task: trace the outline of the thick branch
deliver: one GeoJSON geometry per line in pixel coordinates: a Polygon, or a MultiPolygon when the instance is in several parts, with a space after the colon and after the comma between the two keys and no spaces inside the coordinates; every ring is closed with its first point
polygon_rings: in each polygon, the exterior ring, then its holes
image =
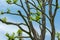
{"type": "Polygon", "coordinates": [[[58,0],[56,0],[56,6],[54,12],[53,17],[54,19],[58,8],[58,0]]]}
{"type": "Polygon", "coordinates": [[[48,1],[49,7],[49,12],[50,20],[52,17],[52,7],[51,3],[52,5],[52,0],[50,0],[48,1]]]}

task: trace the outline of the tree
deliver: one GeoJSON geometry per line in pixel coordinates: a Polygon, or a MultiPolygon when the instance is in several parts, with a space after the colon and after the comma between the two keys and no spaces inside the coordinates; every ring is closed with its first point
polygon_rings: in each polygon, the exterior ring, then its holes
{"type": "Polygon", "coordinates": [[[19,16],[24,20],[24,23],[16,23],[8,22],[7,23],[6,18],[4,18],[0,19],[0,21],[6,24],[11,25],[15,25],[19,28],[24,32],[27,33],[32,40],[45,40],[46,29],[47,30],[50,32],[51,36],[51,40],[55,40],[55,34],[56,30],[55,32],[55,27],[54,23],[55,17],[57,13],[58,8],[59,10],[58,0],[55,0],[55,4],[51,3],[54,1],[52,0],[36,0],[38,4],[36,4],[35,0],[30,0],[33,2],[31,2],[28,0],[24,0],[24,3],[23,0],[19,0],[21,5],[17,4],[18,0],[7,0],[6,2],[11,5],[14,4],[20,7],[24,10],[25,13],[22,13],[21,10],[17,10],[18,13],[17,14],[9,12],[11,11],[9,10],[6,12],[1,12],[0,14],[9,14],[19,16]],[[40,31],[41,31],[41,35],[40,36],[37,32],[39,31],[36,31],[33,25],[33,21],[37,23],[38,23],[40,31]],[[46,17],[49,21],[51,26],[51,30],[47,28],[46,23],[46,17]],[[29,30],[29,32],[23,29],[23,27],[22,29],[20,25],[22,25],[27,26],[27,27],[29,30]],[[49,9],[48,14],[47,16],[46,9],[45,9],[47,6],[47,4],[49,8],[47,9],[49,9]],[[56,7],[55,8],[53,13],[52,10],[53,10],[52,6],[56,7]],[[36,12],[33,12],[30,10],[34,9],[36,12]],[[25,3],[26,6],[24,6],[25,3]],[[31,8],[31,6],[32,6],[32,7],[31,8]],[[27,15],[24,15],[25,14],[27,15]]]}

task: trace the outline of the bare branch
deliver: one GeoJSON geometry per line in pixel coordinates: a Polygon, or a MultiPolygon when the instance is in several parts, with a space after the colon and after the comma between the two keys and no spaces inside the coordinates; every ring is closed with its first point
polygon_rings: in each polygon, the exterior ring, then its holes
{"type": "Polygon", "coordinates": [[[54,19],[58,8],[58,0],[56,0],[56,6],[54,12],[53,17],[54,19]]]}
{"type": "Polygon", "coordinates": [[[25,25],[26,27],[26,24],[22,23],[16,23],[8,22],[4,22],[1,18],[0,21],[8,25],[25,25]]]}
{"type": "Polygon", "coordinates": [[[24,17],[20,11],[18,11],[21,17],[22,17],[26,24],[30,31],[30,27],[27,21],[24,17]]]}
{"type": "Polygon", "coordinates": [[[22,25],[26,25],[22,23],[17,24],[19,23],[17,23],[7,22],[3,22],[0,18],[0,21],[6,24],[11,25],[15,25],[19,27],[17,28],[19,28],[26,33],[29,34],[29,32],[28,32],[19,26],[22,25]]]}
{"type": "Polygon", "coordinates": [[[24,9],[22,10],[24,10],[27,15],[28,13],[24,7],[24,6],[22,2],[22,0],[20,0],[22,7],[20,7],[24,9]]]}
{"type": "MultiPolygon", "coordinates": [[[[3,12],[3,14],[7,14],[19,16],[21,15],[14,13],[9,12],[11,13],[3,12]]],[[[26,18],[27,18],[24,14],[23,16],[26,18]]]]}
{"type": "Polygon", "coordinates": [[[26,33],[29,34],[29,32],[28,32],[21,27],[20,25],[15,25],[19,27],[17,28],[19,28],[26,33]]]}
{"type": "Polygon", "coordinates": [[[31,38],[28,36],[17,36],[14,38],[31,38]]]}
{"type": "MultiPolygon", "coordinates": [[[[51,32],[46,26],[45,28],[51,33],[51,32]]],[[[38,23],[41,25],[42,25],[39,21],[38,23]]],[[[40,28],[42,29],[41,26],[40,28]]]]}
{"type": "Polygon", "coordinates": [[[50,0],[48,1],[49,7],[49,12],[50,20],[52,17],[52,7],[51,3],[52,5],[52,0],[50,0]]]}
{"type": "MultiPolygon", "coordinates": [[[[23,9],[27,15],[28,13],[24,7],[23,2],[22,4],[22,0],[20,0],[21,4],[22,5],[16,4],[14,5],[16,5],[22,8],[23,8],[23,9]]],[[[13,4],[15,3],[11,3],[9,4],[13,4]]]]}
{"type": "MultiPolygon", "coordinates": [[[[55,4],[51,4],[53,6],[57,6],[55,4]]],[[[46,4],[45,6],[49,5],[50,4],[46,4]]]]}

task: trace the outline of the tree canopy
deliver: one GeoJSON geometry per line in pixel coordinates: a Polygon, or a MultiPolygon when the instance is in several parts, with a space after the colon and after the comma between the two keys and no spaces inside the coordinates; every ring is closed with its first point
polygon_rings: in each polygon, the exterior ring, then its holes
{"type": "MultiPolygon", "coordinates": [[[[11,10],[10,9],[7,9],[7,11],[5,12],[4,11],[0,11],[0,15],[4,15],[4,14],[10,14],[10,15],[14,15],[18,17],[18,16],[21,17],[21,18],[19,18],[20,19],[22,18],[23,22],[15,23],[14,22],[9,22],[9,21],[7,21],[8,19],[6,17],[1,18],[0,21],[3,23],[7,24],[7,25],[14,25],[17,26],[19,29],[17,33],[19,35],[16,37],[19,38],[19,40],[22,40],[22,38],[30,38],[31,40],[45,40],[46,34],[47,33],[47,30],[50,34],[51,35],[51,40],[55,40],[55,33],[57,35],[58,40],[60,40],[60,36],[59,35],[60,35],[60,33],[56,33],[56,28],[55,28],[55,24],[54,23],[55,23],[55,17],[56,17],[57,11],[60,7],[58,3],[59,0],[54,0],[55,2],[53,2],[53,0],[6,0],[6,1],[8,4],[11,5],[13,4],[15,5],[18,6],[24,10],[22,12],[21,9],[19,9],[16,11],[17,13],[11,12],[11,10]],[[38,24],[38,26],[36,26],[36,27],[39,27],[40,33],[38,33],[39,31],[38,31],[35,29],[35,26],[33,25],[34,23],[38,23],[36,25],[38,24]],[[50,24],[51,29],[48,28],[48,27],[46,26],[47,24],[46,24],[46,21],[47,21],[46,18],[49,20],[49,24],[50,24]],[[28,31],[24,29],[23,29],[23,27],[20,26],[23,25],[26,26],[28,28],[28,31]],[[28,36],[22,36],[22,32],[24,32],[29,35],[28,36]],[[46,6],[48,10],[46,11],[46,6]],[[52,7],[54,7],[54,9],[52,7]],[[18,2],[20,2],[18,3],[18,2]],[[56,3],[54,4],[54,3],[56,3]],[[48,13],[47,12],[48,12],[48,13]],[[21,35],[20,35],[21,34],[21,35]]],[[[15,34],[13,33],[11,36],[8,33],[6,33],[6,36],[8,37],[8,40],[15,40],[15,34]]],[[[18,20],[18,19],[17,19],[18,20]]],[[[21,20],[20,20],[21,21],[21,20]]]]}

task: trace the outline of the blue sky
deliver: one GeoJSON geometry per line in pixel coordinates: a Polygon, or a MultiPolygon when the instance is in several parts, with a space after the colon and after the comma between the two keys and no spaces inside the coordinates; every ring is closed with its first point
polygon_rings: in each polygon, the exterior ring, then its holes
{"type": "MultiPolygon", "coordinates": [[[[9,25],[3,24],[1,21],[0,23],[0,40],[7,40],[7,39],[4,34],[7,32],[10,34],[13,32],[15,32],[16,33],[18,29],[18,27],[13,25],[9,25]]],[[[3,10],[3,11],[7,11],[8,7],[11,11],[12,12],[16,13],[18,9],[19,10],[20,10],[24,13],[22,9],[19,7],[15,5],[10,5],[5,2],[5,0],[0,0],[0,11],[3,10]]],[[[7,21],[14,22],[16,23],[17,21],[17,23],[22,22],[23,22],[22,18],[18,16],[17,18],[17,16],[7,15],[0,15],[0,18],[7,17],[7,21]],[[19,20],[19,18],[20,18],[20,19],[19,20]]],[[[56,31],[59,32],[60,32],[59,28],[60,30],[60,17],[59,19],[60,15],[60,8],[57,12],[57,14],[55,18],[55,23],[56,31]]],[[[39,29],[38,28],[40,27],[36,27],[37,25],[37,23],[34,23],[35,28],[39,33],[39,29]]],[[[49,32],[48,31],[47,34],[46,39],[49,38],[50,39],[49,35],[50,36],[49,32]]],[[[47,27],[50,28],[50,25],[47,19],[47,27]]],[[[23,26],[24,29],[27,30],[28,30],[27,27],[23,26]]],[[[48,10],[47,7],[46,10],[48,10]]],[[[60,4],[60,1],[59,2],[60,4]]],[[[25,36],[25,33],[24,34],[25,36]]]]}

